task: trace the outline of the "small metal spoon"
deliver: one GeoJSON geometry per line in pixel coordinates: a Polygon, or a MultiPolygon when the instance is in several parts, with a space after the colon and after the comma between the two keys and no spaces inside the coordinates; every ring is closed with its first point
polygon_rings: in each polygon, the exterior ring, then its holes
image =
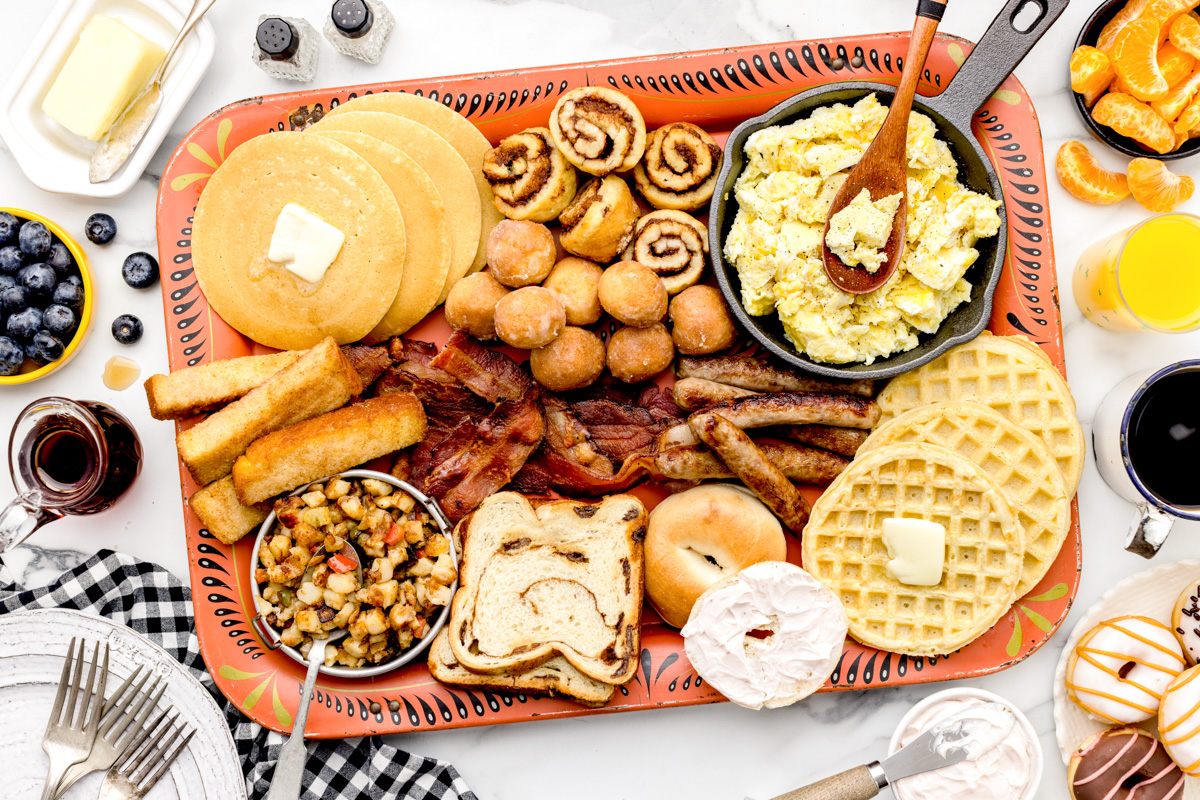
{"type": "Polygon", "coordinates": [[[872,202],[900,193],[901,199],[885,249],[886,258],[877,271],[871,274],[864,267],[849,267],[828,248],[829,221],[827,217],[822,237],[822,252],[825,271],[832,283],[843,291],[853,294],[863,294],[876,290],[886,282],[894,272],[903,254],[906,232],[907,204],[907,162],[906,151],[908,122],[916,90],[947,0],[919,0],[916,21],[905,60],[903,72],[887,116],[879,132],[836,195],[830,207],[829,218],[846,207],[864,189],[868,189],[872,202]]]}
{"type": "MultiPolygon", "coordinates": [[[[307,753],[305,745],[304,732],[308,710],[314,691],[315,684],[320,668],[324,663],[326,647],[343,639],[348,633],[347,628],[330,631],[327,638],[321,639],[314,638],[307,658],[308,669],[291,735],[282,747],[266,800],[295,800],[299,798],[307,753]]],[[[362,561],[354,545],[346,541],[339,554],[353,561],[358,585],[362,586],[362,561]]],[[[310,580],[316,567],[311,565],[306,571],[301,584],[306,580],[310,580]]],[[[326,553],[323,545],[313,553],[313,558],[326,553]]]]}

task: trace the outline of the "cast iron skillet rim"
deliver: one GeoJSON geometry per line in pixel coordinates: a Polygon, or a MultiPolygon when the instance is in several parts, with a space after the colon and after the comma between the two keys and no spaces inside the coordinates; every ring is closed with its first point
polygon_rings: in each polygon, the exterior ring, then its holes
{"type": "MultiPolygon", "coordinates": [[[[718,195],[713,199],[721,213],[711,213],[709,219],[710,251],[717,280],[727,303],[743,328],[768,351],[799,369],[826,377],[846,379],[873,379],[890,378],[917,368],[935,359],[953,347],[977,338],[987,327],[991,317],[994,293],[1007,259],[1008,244],[1007,203],[999,177],[971,130],[963,130],[952,122],[953,108],[941,109],[937,101],[941,95],[916,97],[913,110],[931,112],[957,131],[973,148],[972,153],[979,161],[991,185],[991,196],[1002,204],[999,210],[1001,224],[997,236],[996,252],[990,265],[983,265],[988,272],[986,279],[979,284],[981,295],[952,311],[942,325],[958,314],[978,314],[978,318],[967,330],[938,342],[927,340],[908,351],[877,360],[872,365],[850,364],[843,366],[818,363],[807,358],[791,347],[784,347],[762,332],[742,305],[740,295],[733,290],[728,272],[732,267],[724,261],[721,227],[732,199],[733,186],[729,183],[735,160],[744,166],[743,145],[751,133],[802,113],[793,110],[798,106],[809,104],[815,97],[836,92],[876,93],[891,98],[896,87],[867,81],[845,81],[816,86],[799,93],[757,116],[747,119],[734,128],[726,142],[724,156],[717,182],[718,195]],[[889,363],[893,357],[916,353],[921,353],[902,364],[889,363]]],[[[962,165],[965,156],[949,142],[957,162],[962,165]]]]}
{"type": "MultiPolygon", "coordinates": [[[[1184,144],[1182,148],[1172,153],[1160,154],[1143,147],[1130,138],[1121,136],[1111,129],[1100,125],[1094,121],[1081,95],[1072,91],[1072,101],[1077,112],[1093,137],[1103,144],[1123,154],[1134,158],[1143,157],[1166,161],[1180,160],[1200,154],[1200,138],[1195,138],[1184,144]]],[[[1074,50],[1085,44],[1094,46],[1098,38],[1101,20],[1107,22],[1115,7],[1124,5],[1128,0],[1108,0],[1099,5],[1083,25],[1076,39],[1074,50]]],[[[1069,87],[1070,71],[1068,64],[1067,73],[1069,87]]]]}

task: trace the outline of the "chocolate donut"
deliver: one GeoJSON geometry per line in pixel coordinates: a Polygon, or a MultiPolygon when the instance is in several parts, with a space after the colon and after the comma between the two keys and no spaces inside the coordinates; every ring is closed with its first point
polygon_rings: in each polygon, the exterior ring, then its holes
{"type": "Polygon", "coordinates": [[[1073,800],[1179,800],[1183,797],[1184,776],[1178,765],[1174,763],[1159,740],[1142,729],[1131,727],[1118,727],[1101,731],[1084,741],[1069,761],[1068,782],[1073,800]]]}

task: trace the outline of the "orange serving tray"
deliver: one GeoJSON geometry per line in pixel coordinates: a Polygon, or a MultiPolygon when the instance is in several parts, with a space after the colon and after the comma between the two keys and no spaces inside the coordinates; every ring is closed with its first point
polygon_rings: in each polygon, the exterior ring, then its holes
{"type": "MultiPolygon", "coordinates": [[[[160,186],[157,221],[171,369],[263,351],[211,312],[190,266],[192,210],[210,175],[234,148],[253,136],[303,127],[330,107],[369,92],[406,91],[432,98],[464,114],[493,142],[528,127],[545,125],[554,102],[568,88],[587,84],[613,86],[634,98],[651,129],[680,119],[698,123],[723,141],[736,124],[811,86],[853,78],[897,84],[909,35],[885,34],[531,69],[518,72],[470,75],[256,97],[225,107],[206,118],[187,135],[168,164],[160,186]]],[[[306,727],[309,737],[338,737],[467,726],[723,701],[690,667],[679,632],[661,622],[647,606],[643,627],[640,670],[605,708],[592,711],[565,701],[479,690],[450,689],[435,682],[422,661],[378,678],[340,679],[321,676],[306,727]]],[[[1061,371],[1064,362],[1041,136],[1035,109],[1020,82],[1010,77],[975,117],[974,131],[1002,176],[1011,238],[989,328],[997,334],[1021,333],[1040,343],[1061,371]]],[[[254,607],[248,584],[253,536],[229,548],[206,532],[184,502],[184,509],[197,630],[202,654],[220,690],[252,719],[272,729],[290,731],[304,677],[302,668],[283,654],[267,650],[248,622],[254,607]]],[[[1066,617],[1077,588],[1081,560],[1077,505],[1072,529],[1060,555],[1041,583],[984,636],[951,656],[919,658],[877,651],[849,641],[825,691],[884,687],[978,676],[1003,670],[1023,660],[1049,640],[1066,617]]],[[[947,84],[972,44],[956,37],[938,36],[921,85],[922,94],[936,94],[947,84]]],[[[444,343],[450,329],[438,311],[409,333],[409,337],[444,343]]],[[[650,506],[664,495],[645,485],[635,490],[650,506]]],[[[181,466],[182,498],[198,488],[181,466]]],[[[789,541],[789,559],[799,563],[798,542],[789,541]]],[[[811,501],[820,491],[805,489],[811,501]]]]}

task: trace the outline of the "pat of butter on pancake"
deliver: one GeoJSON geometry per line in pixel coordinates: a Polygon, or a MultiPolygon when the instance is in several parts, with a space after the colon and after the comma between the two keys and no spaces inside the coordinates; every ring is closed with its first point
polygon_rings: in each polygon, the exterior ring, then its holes
{"type": "Polygon", "coordinates": [[[287,203],[278,216],[268,251],[268,260],[279,264],[301,279],[314,284],[320,283],[328,269],[337,257],[345,240],[345,233],[296,203],[287,203]]]}
{"type": "Polygon", "coordinates": [[[927,520],[904,518],[888,518],[882,522],[882,537],[890,559],[885,568],[888,575],[903,584],[913,586],[935,586],[941,582],[944,565],[946,529],[941,524],[927,520]]]}

